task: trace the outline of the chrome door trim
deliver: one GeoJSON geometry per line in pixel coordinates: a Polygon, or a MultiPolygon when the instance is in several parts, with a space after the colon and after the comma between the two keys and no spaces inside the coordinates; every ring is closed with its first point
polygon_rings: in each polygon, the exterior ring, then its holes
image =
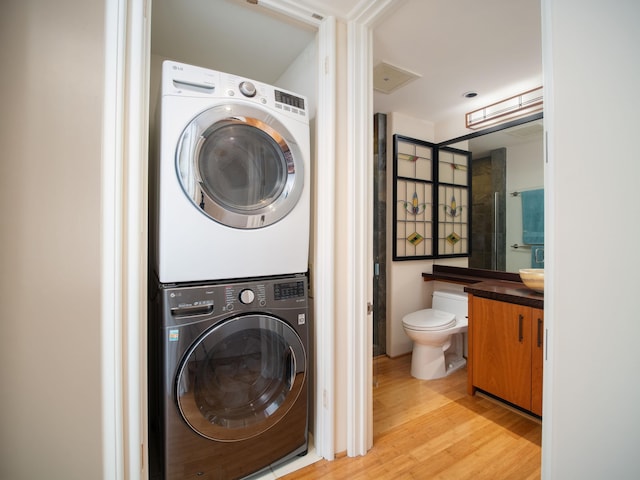
{"type": "Polygon", "coordinates": [[[304,185],[304,168],[302,151],[286,127],[271,114],[264,110],[246,105],[231,103],[210,108],[197,115],[182,132],[176,148],[176,168],[178,177],[183,190],[189,199],[202,213],[221,224],[240,229],[252,229],[264,227],[275,223],[287,215],[296,205],[302,193],[304,185]],[[264,134],[264,145],[282,162],[277,167],[282,177],[279,187],[272,192],[269,198],[244,206],[232,205],[212,192],[201,172],[200,159],[207,139],[221,128],[231,126],[254,129],[264,134]]]}

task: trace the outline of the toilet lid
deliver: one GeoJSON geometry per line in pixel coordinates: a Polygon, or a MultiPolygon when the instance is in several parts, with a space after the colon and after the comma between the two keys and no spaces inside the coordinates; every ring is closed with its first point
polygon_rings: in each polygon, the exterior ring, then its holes
{"type": "Polygon", "coordinates": [[[403,319],[403,324],[409,329],[421,331],[431,331],[442,330],[451,327],[456,323],[455,314],[438,310],[430,309],[425,309],[406,315],[403,319]]]}

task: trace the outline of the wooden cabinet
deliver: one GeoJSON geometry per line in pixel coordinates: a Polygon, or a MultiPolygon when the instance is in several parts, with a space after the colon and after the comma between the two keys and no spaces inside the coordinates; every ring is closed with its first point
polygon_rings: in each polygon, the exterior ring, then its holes
{"type": "Polygon", "coordinates": [[[469,368],[469,393],[474,394],[476,389],[480,389],[538,415],[542,415],[542,377],[543,355],[543,310],[521,305],[483,298],[469,294],[469,368]]]}

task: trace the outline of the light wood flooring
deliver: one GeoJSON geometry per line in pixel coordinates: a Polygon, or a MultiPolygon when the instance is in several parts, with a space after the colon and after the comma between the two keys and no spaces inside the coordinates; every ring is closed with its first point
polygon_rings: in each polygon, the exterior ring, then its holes
{"type": "Polygon", "coordinates": [[[540,478],[541,452],[541,424],[491,400],[478,396],[469,396],[466,392],[466,369],[459,371],[444,379],[423,381],[410,377],[410,355],[394,359],[382,356],[374,359],[374,376],[377,383],[373,391],[374,413],[374,445],[367,455],[355,458],[343,456],[333,461],[322,460],[281,478],[288,480],[337,479],[357,480],[362,479],[390,480],[407,479],[444,479],[459,480],[468,479],[515,480],[540,478]]]}

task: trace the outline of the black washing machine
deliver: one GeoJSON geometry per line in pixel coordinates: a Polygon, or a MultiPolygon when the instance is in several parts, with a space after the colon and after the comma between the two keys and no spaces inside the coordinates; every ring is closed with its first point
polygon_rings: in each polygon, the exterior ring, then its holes
{"type": "Polygon", "coordinates": [[[307,453],[309,387],[307,370],[309,361],[308,330],[307,279],[303,274],[214,284],[159,285],[150,309],[149,336],[149,388],[150,478],[171,480],[186,479],[214,479],[227,480],[247,477],[293,457],[307,453]]]}

